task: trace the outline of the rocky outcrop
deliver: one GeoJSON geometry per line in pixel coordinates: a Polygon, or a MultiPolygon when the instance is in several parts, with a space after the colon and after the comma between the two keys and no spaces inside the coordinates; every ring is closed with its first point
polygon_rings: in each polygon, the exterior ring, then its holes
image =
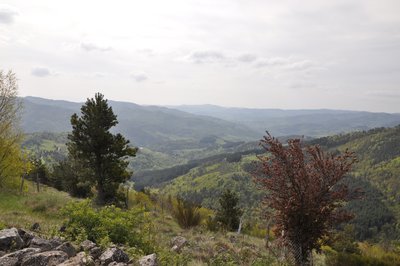
{"type": "Polygon", "coordinates": [[[54,266],[58,265],[62,263],[68,259],[68,255],[65,252],[61,251],[46,251],[44,252],[43,252],[31,255],[24,258],[21,264],[21,266],[54,266]]]}
{"type": "Polygon", "coordinates": [[[148,255],[143,257],[138,261],[140,266],[158,266],[157,257],[155,253],[148,255]]]}
{"type": "MultiPolygon", "coordinates": [[[[69,266],[77,266],[81,265],[90,266],[127,266],[129,261],[128,255],[121,249],[117,247],[113,247],[109,248],[104,251],[94,243],[88,240],[83,241],[79,247],[80,251],[78,254],[76,248],[69,242],[57,238],[49,239],[43,238],[23,229],[9,228],[0,231],[0,266],[50,266],[54,265],[69,266]]],[[[144,265],[158,265],[149,263],[144,265]]],[[[156,258],[150,260],[156,262],[156,258]]]]}
{"type": "Polygon", "coordinates": [[[79,252],[76,256],[72,257],[69,259],[58,265],[61,266],[94,266],[95,264],[95,262],[91,256],[86,254],[85,252],[79,252]]]}
{"type": "Polygon", "coordinates": [[[115,262],[119,263],[119,262],[123,263],[127,263],[129,260],[129,258],[127,254],[125,253],[120,249],[116,247],[112,247],[114,248],[109,248],[104,251],[104,253],[102,253],[99,259],[100,261],[100,265],[108,265],[113,262],[115,262]]]}
{"type": "Polygon", "coordinates": [[[24,246],[24,242],[20,236],[17,229],[15,228],[12,228],[8,229],[4,229],[0,231],[0,250],[5,251],[17,250],[23,247],[24,246]]]}

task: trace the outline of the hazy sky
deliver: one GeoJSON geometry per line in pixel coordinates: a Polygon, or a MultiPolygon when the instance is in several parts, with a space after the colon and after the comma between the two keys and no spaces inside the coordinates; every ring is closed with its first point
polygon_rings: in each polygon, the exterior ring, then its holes
{"type": "Polygon", "coordinates": [[[21,96],[31,95],[49,98],[82,101],[100,91],[109,99],[129,101],[144,104],[172,105],[177,104],[215,104],[227,106],[292,109],[297,108],[327,108],[395,112],[400,112],[400,0],[318,0],[312,1],[258,0],[158,0],[101,1],[49,0],[2,0],[0,6],[0,70],[12,69],[18,74],[21,96]]]}

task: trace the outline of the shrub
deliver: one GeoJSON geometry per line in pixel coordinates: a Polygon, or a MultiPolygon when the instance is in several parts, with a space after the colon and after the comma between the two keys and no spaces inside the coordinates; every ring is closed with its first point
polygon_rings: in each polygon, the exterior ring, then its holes
{"type": "Polygon", "coordinates": [[[237,194],[227,189],[222,194],[219,199],[220,208],[218,210],[216,214],[216,221],[224,225],[228,230],[233,231],[237,230],[240,222],[240,218],[243,214],[242,210],[238,207],[239,199],[237,194]]]}
{"type": "Polygon", "coordinates": [[[183,228],[188,228],[199,225],[201,218],[199,210],[199,206],[183,200],[179,198],[177,198],[176,203],[173,207],[173,215],[176,219],[179,225],[183,228]]]}
{"type": "Polygon", "coordinates": [[[138,249],[145,253],[150,253],[154,251],[153,235],[152,230],[152,225],[148,217],[148,213],[140,209],[123,210],[112,205],[97,209],[93,208],[90,200],[70,203],[63,210],[63,214],[68,218],[65,224],[67,228],[65,233],[68,238],[75,241],[80,241],[86,238],[102,246],[106,246],[111,242],[115,244],[124,244],[138,249]]]}

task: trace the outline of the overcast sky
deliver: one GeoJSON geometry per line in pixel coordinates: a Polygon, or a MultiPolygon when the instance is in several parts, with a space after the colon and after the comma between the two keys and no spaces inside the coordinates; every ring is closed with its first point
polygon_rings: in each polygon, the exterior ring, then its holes
{"type": "Polygon", "coordinates": [[[2,0],[0,6],[0,69],[15,71],[19,79],[21,96],[31,95],[48,98],[82,101],[100,91],[109,99],[129,101],[141,104],[173,105],[180,104],[214,104],[226,106],[293,109],[304,108],[326,108],[394,112],[400,112],[400,0],[325,0],[306,1],[264,0],[158,0],[101,1],[53,0],[2,0]]]}

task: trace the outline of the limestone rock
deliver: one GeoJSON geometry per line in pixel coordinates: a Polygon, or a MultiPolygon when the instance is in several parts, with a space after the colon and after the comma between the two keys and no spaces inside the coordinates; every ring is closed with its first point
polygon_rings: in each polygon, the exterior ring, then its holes
{"type": "Polygon", "coordinates": [[[28,247],[29,246],[31,241],[35,236],[33,233],[28,231],[24,229],[18,229],[18,233],[23,241],[24,243],[24,247],[28,247]]]}
{"type": "Polygon", "coordinates": [[[100,257],[102,253],[102,249],[99,247],[95,247],[93,248],[89,251],[89,255],[95,259],[95,260],[99,258],[100,257]]]}
{"type": "Polygon", "coordinates": [[[101,265],[107,265],[112,262],[125,262],[125,263],[129,261],[129,258],[127,254],[120,249],[116,247],[112,247],[114,248],[109,248],[104,251],[101,255],[99,259],[101,265]]]}
{"type": "Polygon", "coordinates": [[[47,252],[43,252],[35,254],[26,258],[22,261],[21,266],[54,266],[58,265],[62,263],[68,259],[68,255],[65,252],[61,251],[45,251],[47,252]]]}
{"type": "Polygon", "coordinates": [[[92,257],[87,255],[85,252],[79,252],[76,256],[72,257],[69,259],[58,265],[59,266],[94,266],[95,264],[95,263],[92,257]]]}
{"type": "Polygon", "coordinates": [[[19,249],[23,247],[24,243],[22,239],[18,233],[18,230],[15,228],[12,228],[8,229],[4,229],[0,231],[0,250],[5,251],[11,250],[15,250],[19,249]]]}
{"type": "Polygon", "coordinates": [[[110,262],[112,263],[108,264],[108,266],[127,266],[128,264],[127,263],[119,262],[110,262]]]}
{"type": "Polygon", "coordinates": [[[93,242],[89,240],[84,240],[80,245],[80,250],[83,251],[89,251],[93,248],[96,247],[96,244],[93,242]]]}
{"type": "Polygon", "coordinates": [[[76,249],[70,244],[72,243],[66,242],[62,244],[55,248],[57,249],[54,250],[63,251],[67,254],[69,258],[75,256],[76,254],[76,249]]]}
{"type": "MultiPolygon", "coordinates": [[[[16,259],[17,263],[17,264],[21,263],[24,258],[31,256],[36,253],[40,253],[42,251],[38,248],[25,248],[21,250],[20,250],[7,254],[0,258],[0,261],[6,261],[10,258],[16,259]]],[[[2,265],[1,262],[0,265],[2,265]]]]}
{"type": "Polygon", "coordinates": [[[13,257],[10,257],[4,256],[0,258],[0,266],[17,266],[18,264],[18,259],[13,257]]]}
{"type": "Polygon", "coordinates": [[[175,236],[171,241],[171,247],[172,245],[171,251],[180,252],[181,249],[186,245],[187,241],[187,239],[181,236],[175,236]]]}
{"type": "Polygon", "coordinates": [[[52,249],[52,245],[50,241],[50,240],[45,239],[38,237],[34,237],[30,242],[30,243],[29,247],[34,248],[40,248],[42,252],[43,251],[48,251],[52,249]]]}
{"type": "Polygon", "coordinates": [[[155,253],[148,255],[143,257],[138,260],[140,266],[158,266],[157,259],[157,257],[155,253]]]}

